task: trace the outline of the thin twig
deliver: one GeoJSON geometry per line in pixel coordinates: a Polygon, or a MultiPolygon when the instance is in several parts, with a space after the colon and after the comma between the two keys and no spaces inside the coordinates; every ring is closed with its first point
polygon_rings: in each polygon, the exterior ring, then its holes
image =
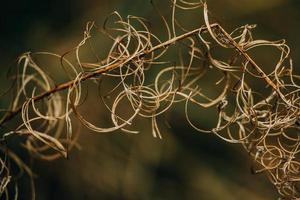
{"type": "MultiPolygon", "coordinates": [[[[177,42],[193,35],[205,32],[208,29],[204,26],[202,26],[202,27],[183,34],[175,37],[171,39],[159,44],[144,52],[145,53],[135,55],[132,59],[125,62],[122,60],[118,62],[92,72],[87,72],[80,80],[79,78],[79,82],[83,82],[89,79],[108,72],[113,70],[117,68],[121,65],[123,65],[129,62],[135,58],[144,56],[160,49],[165,48],[177,42]]],[[[78,80],[72,80],[67,82],[66,82],[56,86],[56,87],[39,95],[32,97],[32,100],[37,101],[39,101],[49,96],[54,93],[67,89],[73,86],[78,84],[78,80]]],[[[17,114],[21,112],[23,106],[19,106],[18,108],[14,110],[9,112],[4,116],[0,122],[0,127],[4,125],[5,123],[14,118],[17,114]]],[[[211,27],[220,26],[217,24],[212,24],[211,27]]]]}

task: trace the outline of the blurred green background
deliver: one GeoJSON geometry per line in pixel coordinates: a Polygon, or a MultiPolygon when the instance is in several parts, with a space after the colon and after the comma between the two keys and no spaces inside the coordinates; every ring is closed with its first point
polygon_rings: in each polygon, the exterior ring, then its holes
{"type": "MultiPolygon", "coordinates": [[[[277,198],[277,192],[264,175],[252,175],[250,169],[252,165],[251,160],[241,146],[229,144],[212,135],[198,133],[188,126],[183,115],[178,114],[177,110],[171,110],[167,116],[171,128],[162,128],[163,140],[153,138],[149,129],[142,130],[139,135],[133,135],[117,132],[109,134],[95,134],[84,130],[81,134],[80,139],[81,150],[73,150],[68,160],[62,159],[52,162],[34,160],[33,170],[38,176],[36,180],[37,199],[47,200],[60,199],[84,200],[105,199],[171,199],[236,200],[241,199],[254,200],[273,199],[277,198]]],[[[0,23],[0,59],[0,89],[2,93],[8,86],[5,76],[9,67],[16,65],[16,59],[22,52],[49,51],[62,54],[71,49],[82,39],[82,34],[87,21],[94,20],[99,24],[103,23],[105,17],[115,10],[125,16],[130,14],[152,19],[155,14],[149,0],[71,0],[56,0],[50,1],[28,0],[26,1],[7,1],[2,3],[0,23]]],[[[213,16],[229,30],[241,25],[254,23],[259,25],[255,32],[255,37],[274,40],[286,38],[292,50],[292,54],[296,71],[300,60],[300,1],[284,0],[209,0],[208,5],[213,16]]],[[[101,120],[101,111],[95,112],[93,107],[85,107],[85,113],[92,113],[101,120]]],[[[21,196],[27,196],[28,192],[21,189],[20,199],[27,199],[21,196]]],[[[210,119],[206,119],[204,123],[210,124],[210,119]]],[[[7,103],[0,101],[1,107],[7,103]]],[[[166,6],[168,1],[162,1],[166,6]]],[[[268,55],[263,56],[268,60],[268,55]]]]}

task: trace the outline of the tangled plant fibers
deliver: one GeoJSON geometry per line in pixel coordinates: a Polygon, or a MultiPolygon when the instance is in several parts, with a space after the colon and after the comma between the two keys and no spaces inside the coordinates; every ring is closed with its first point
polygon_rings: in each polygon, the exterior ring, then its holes
{"type": "Polygon", "coordinates": [[[300,198],[298,186],[300,179],[299,147],[300,143],[299,131],[300,119],[300,96],[299,75],[294,75],[290,51],[284,40],[272,41],[253,38],[252,31],[256,25],[245,25],[237,28],[229,33],[218,23],[211,22],[206,3],[200,2],[189,2],[182,0],[173,0],[170,20],[160,15],[168,38],[163,40],[150,30],[148,22],[143,18],[132,16],[122,17],[116,12],[112,13],[105,22],[103,28],[96,26],[94,22],[87,23],[83,39],[73,51],[77,62],[71,62],[66,58],[68,53],[61,55],[46,52],[26,53],[19,57],[17,74],[13,76],[15,85],[11,89],[13,96],[9,109],[2,109],[0,149],[2,153],[0,159],[0,196],[7,198],[18,198],[18,187],[14,184],[17,180],[11,170],[12,163],[32,178],[32,189],[34,175],[31,170],[14,151],[6,146],[6,142],[20,136],[24,139],[19,144],[27,149],[32,156],[47,160],[53,160],[62,156],[67,158],[69,150],[76,146],[77,134],[73,122],[78,119],[82,125],[95,132],[105,133],[120,130],[127,133],[139,133],[133,128],[135,117],[150,118],[153,137],[163,138],[157,123],[157,117],[167,112],[172,107],[181,102],[185,104],[185,116],[189,124],[201,133],[213,134],[228,142],[241,144],[256,163],[255,172],[264,172],[283,198],[293,199],[300,198]],[[82,115],[78,107],[84,103],[85,95],[83,85],[86,81],[99,87],[101,100],[110,114],[112,127],[101,127],[94,124],[82,115]],[[97,33],[103,33],[112,43],[105,59],[97,58],[96,62],[84,62],[80,52],[82,48],[88,46],[97,33]],[[213,128],[205,130],[194,124],[190,117],[189,108],[192,104],[203,109],[215,108],[217,121],[213,128]],[[176,11],[181,10],[192,10],[194,9],[203,10],[204,24],[192,30],[186,28],[176,20],[176,11]],[[59,83],[50,76],[35,60],[40,55],[58,58],[61,64],[61,74],[65,74],[65,82],[59,83]],[[257,64],[254,52],[261,47],[272,48],[278,52],[278,57],[268,58],[277,61],[268,74],[264,67],[257,64]],[[201,82],[209,73],[213,73],[217,80],[212,86],[220,88],[218,96],[212,97],[205,90],[206,85],[201,82]],[[101,85],[104,79],[118,80],[110,93],[101,94],[101,85]],[[132,112],[124,118],[117,108],[126,101],[132,112]],[[6,125],[16,117],[21,118],[21,123],[13,129],[7,131],[6,125]],[[147,74],[152,68],[159,69],[151,83],[147,83],[147,74]],[[169,60],[166,56],[175,46],[178,60],[169,60]],[[262,81],[265,86],[264,91],[259,91],[251,85],[256,81],[262,81]],[[221,51],[226,51],[227,58],[217,59],[215,48],[221,51]]]}

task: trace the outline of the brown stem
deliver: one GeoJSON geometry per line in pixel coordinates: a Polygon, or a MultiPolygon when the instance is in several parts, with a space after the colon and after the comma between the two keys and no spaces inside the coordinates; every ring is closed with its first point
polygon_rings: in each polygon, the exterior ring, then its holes
{"type": "MultiPolygon", "coordinates": [[[[195,34],[197,34],[205,32],[208,29],[204,26],[203,26],[199,28],[170,39],[153,47],[149,50],[142,52],[144,53],[138,54],[129,60],[125,61],[121,60],[121,61],[105,67],[92,72],[88,72],[79,80],[72,80],[61,84],[50,90],[31,98],[35,101],[39,101],[49,96],[54,93],[58,92],[71,87],[78,84],[80,82],[84,82],[84,81],[97,76],[104,73],[111,71],[117,68],[121,65],[125,64],[131,61],[132,59],[143,56],[160,49],[165,48],[168,46],[173,44],[178,41],[182,40],[195,34]]],[[[0,123],[0,127],[4,125],[5,123],[14,118],[17,114],[21,112],[22,108],[22,105],[10,112],[9,112],[1,119],[0,123]]],[[[218,24],[212,24],[213,27],[218,26],[218,24]]]]}
{"type": "MultiPolygon", "coordinates": [[[[88,72],[79,80],[72,80],[61,84],[52,89],[41,94],[31,98],[35,101],[39,101],[49,96],[54,93],[58,92],[76,85],[80,82],[84,82],[84,81],[102,74],[113,70],[117,68],[121,65],[123,65],[131,61],[132,59],[146,55],[160,49],[165,48],[179,41],[191,36],[195,34],[200,34],[208,30],[206,26],[202,26],[202,27],[172,38],[151,48],[151,49],[144,52],[136,55],[130,59],[125,61],[121,59],[121,61],[97,70],[92,72],[88,72]]],[[[255,69],[258,73],[262,75],[262,77],[267,83],[269,85],[273,88],[284,101],[290,105],[286,100],[284,96],[279,89],[273,82],[264,72],[254,61],[232,38],[218,23],[215,23],[209,26],[212,28],[219,28],[223,33],[229,40],[232,45],[255,67],[255,69]]],[[[0,127],[10,120],[14,118],[17,114],[21,112],[23,106],[19,106],[19,107],[12,111],[7,113],[0,121],[0,127]]]]}
{"type": "Polygon", "coordinates": [[[229,41],[231,45],[233,45],[240,54],[244,56],[255,69],[259,74],[266,82],[269,85],[274,89],[279,96],[287,105],[292,106],[290,102],[287,101],[285,97],[281,92],[279,88],[266,74],[257,64],[245,51],[224,29],[219,25],[216,26],[222,31],[222,32],[229,41]]]}

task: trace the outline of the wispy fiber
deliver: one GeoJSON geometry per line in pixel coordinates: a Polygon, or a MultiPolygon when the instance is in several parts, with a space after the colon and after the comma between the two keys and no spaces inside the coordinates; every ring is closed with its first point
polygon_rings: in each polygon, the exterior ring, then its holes
{"type": "Polygon", "coordinates": [[[167,31],[168,38],[165,42],[152,33],[145,19],[133,16],[122,17],[116,11],[110,15],[101,29],[92,22],[87,24],[83,39],[75,49],[77,63],[71,63],[63,56],[44,52],[23,54],[19,59],[19,73],[16,77],[17,91],[9,109],[0,120],[1,128],[16,116],[20,116],[23,122],[11,131],[1,133],[3,143],[0,143],[2,152],[0,160],[0,195],[10,198],[7,189],[12,179],[8,162],[8,157],[24,171],[32,177],[32,171],[16,155],[5,150],[5,141],[14,135],[26,137],[26,141],[22,145],[32,154],[43,159],[52,160],[61,156],[67,157],[69,150],[76,145],[77,137],[74,130],[74,116],[86,127],[94,132],[105,133],[120,130],[131,134],[140,132],[131,128],[136,117],[150,118],[153,136],[162,139],[163,135],[159,128],[157,117],[165,113],[172,107],[181,102],[185,102],[185,115],[189,124],[198,131],[215,135],[228,142],[241,144],[256,163],[254,173],[264,172],[282,197],[290,199],[300,198],[300,192],[297,186],[300,181],[300,164],[298,155],[300,142],[299,132],[300,124],[300,87],[297,83],[300,77],[294,74],[289,48],[284,40],[274,41],[253,38],[252,31],[256,25],[241,26],[229,33],[218,23],[211,22],[206,3],[199,1],[172,0],[171,24],[162,16],[163,25],[167,31]],[[110,93],[117,93],[107,103],[106,94],[101,97],[110,115],[112,127],[100,127],[85,118],[78,109],[84,101],[85,95],[82,88],[85,81],[92,80],[93,84],[100,85],[103,78],[116,78],[120,81],[110,93]],[[112,45],[105,58],[96,62],[84,62],[80,51],[94,35],[93,31],[100,31],[112,41],[112,45]],[[33,59],[41,54],[55,57],[60,59],[66,75],[70,80],[64,83],[58,84],[33,59]],[[215,108],[217,122],[213,128],[205,129],[194,124],[190,116],[189,108],[190,104],[206,109],[215,108]],[[194,30],[187,30],[179,25],[176,15],[178,9],[189,10],[202,8],[205,24],[194,30]],[[279,51],[279,57],[268,58],[277,61],[270,73],[265,73],[265,66],[260,66],[249,52],[265,46],[279,51]],[[211,98],[211,93],[204,92],[207,85],[199,82],[210,72],[215,73],[216,77],[220,76],[215,85],[222,88],[217,96],[211,98]],[[168,53],[171,46],[178,48],[180,62],[176,64],[169,60],[165,60],[164,55],[168,53]],[[230,57],[221,60],[217,59],[212,49],[217,47],[232,53],[230,57]],[[118,111],[118,107],[126,101],[132,112],[125,120],[118,111]],[[146,83],[146,73],[154,67],[160,69],[151,85],[146,83]],[[251,86],[252,81],[263,80],[265,87],[264,92],[260,92],[251,86]],[[115,27],[108,27],[112,23],[115,27]]]}

